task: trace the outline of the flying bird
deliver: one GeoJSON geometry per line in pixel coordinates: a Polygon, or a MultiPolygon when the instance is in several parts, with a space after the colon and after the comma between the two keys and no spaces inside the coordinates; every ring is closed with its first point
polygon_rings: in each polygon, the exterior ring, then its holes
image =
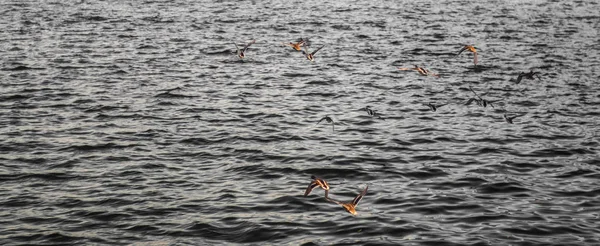
{"type": "Polygon", "coordinates": [[[512,124],[514,124],[513,121],[515,118],[523,116],[524,115],[518,115],[510,117],[511,116],[509,116],[505,113],[504,112],[503,117],[507,123],[512,124]]]}
{"type": "Polygon", "coordinates": [[[348,212],[353,215],[357,215],[356,208],[358,204],[361,200],[366,194],[368,189],[368,185],[361,193],[354,198],[351,202],[347,203],[342,202],[331,199],[327,197],[326,199],[330,201],[340,205],[348,212]]]}
{"type": "Polygon", "coordinates": [[[249,47],[256,42],[256,40],[252,40],[252,41],[245,45],[243,49],[240,49],[236,43],[233,44],[236,46],[237,51],[237,55],[240,59],[244,59],[245,58],[245,54],[248,48],[249,47]]]}
{"type": "Polygon", "coordinates": [[[536,76],[539,80],[540,78],[541,77],[537,74],[540,74],[540,72],[533,72],[531,69],[530,72],[526,73],[525,72],[521,72],[518,76],[516,82],[516,84],[519,84],[523,78],[529,79],[530,80],[534,80],[536,76]]]}
{"type": "Polygon", "coordinates": [[[467,50],[473,53],[474,55],[474,64],[477,65],[478,60],[478,56],[477,49],[479,49],[471,45],[464,45],[459,51],[456,56],[460,55],[463,51],[467,50]]]}
{"type": "Polygon", "coordinates": [[[298,51],[301,51],[303,46],[309,46],[309,40],[304,38],[300,38],[298,41],[294,42],[284,43],[284,45],[290,46],[294,49],[298,51]]]}
{"type": "Polygon", "coordinates": [[[422,67],[420,67],[416,65],[415,64],[413,68],[398,68],[399,70],[404,71],[414,70],[418,72],[420,75],[427,76],[431,75],[432,76],[440,78],[438,77],[441,77],[437,74],[433,73],[430,71],[422,67]]]}
{"type": "Polygon", "coordinates": [[[328,193],[330,188],[328,183],[324,180],[313,175],[312,177],[311,175],[311,179],[313,179],[307,188],[304,194],[305,197],[309,195],[309,193],[317,187],[321,187],[324,191],[325,189],[325,197],[328,198],[328,193]]]}
{"type": "MultiPolygon", "coordinates": [[[[432,112],[436,112],[437,110],[437,108],[447,105],[448,104],[441,104],[437,105],[433,104],[430,101],[428,104],[424,104],[429,107],[432,112]]],[[[470,105],[470,102],[469,103],[470,105]]]]}
{"type": "MultiPolygon", "coordinates": [[[[469,86],[470,91],[477,97],[475,98],[470,98],[465,104],[465,105],[469,105],[473,102],[476,102],[479,106],[486,107],[489,105],[490,106],[494,108],[495,108],[493,104],[494,103],[499,101],[501,100],[489,101],[491,100],[486,100],[484,99],[473,90],[471,86],[469,86]]],[[[485,94],[487,94],[486,92],[485,94]]]]}
{"type": "Polygon", "coordinates": [[[328,116],[326,116],[324,117],[318,121],[316,125],[317,125],[323,121],[324,119],[327,123],[331,123],[332,127],[332,130],[335,131],[334,128],[334,124],[335,124],[332,118],[328,116]]]}
{"type": "Polygon", "coordinates": [[[366,107],[359,109],[361,110],[365,110],[368,114],[368,115],[372,117],[376,117],[380,119],[385,120],[385,119],[381,117],[381,114],[376,111],[378,110],[374,110],[369,107],[371,106],[366,106],[366,107]]]}
{"type": "Polygon", "coordinates": [[[302,52],[306,57],[306,58],[312,62],[314,62],[314,56],[318,51],[324,47],[324,45],[311,52],[310,54],[306,49],[306,46],[304,46],[304,50],[302,52]]]}

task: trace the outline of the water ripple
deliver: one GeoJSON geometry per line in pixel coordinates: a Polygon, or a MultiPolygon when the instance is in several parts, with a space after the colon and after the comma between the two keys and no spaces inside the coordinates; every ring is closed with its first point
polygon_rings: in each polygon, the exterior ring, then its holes
{"type": "Polygon", "coordinates": [[[413,3],[407,1],[353,2],[325,1],[304,3],[309,12],[283,1],[260,2],[194,1],[6,1],[0,9],[0,81],[0,245],[178,245],[265,244],[286,245],[599,245],[598,183],[600,95],[598,91],[598,2],[592,1],[475,2],[454,1],[413,3]],[[330,197],[350,202],[367,184],[369,189],[353,217],[339,205],[326,200],[320,187],[303,197],[312,175],[328,180],[330,197]],[[308,37],[311,51],[323,46],[312,63],[300,52],[282,44],[308,37]],[[478,47],[478,66],[473,65],[473,53],[456,54],[465,43],[478,47]],[[440,74],[439,78],[397,68],[421,66],[440,74]],[[464,105],[472,97],[496,101],[492,106],[464,105]],[[540,79],[516,81],[520,72],[539,71],[540,79]],[[235,45],[255,40],[240,61],[235,45]],[[359,109],[370,106],[385,119],[376,118],[359,109]],[[317,121],[326,116],[333,118],[335,128],[317,121]],[[448,104],[432,112],[426,103],[448,104]],[[502,116],[518,116],[511,125],[502,116]]]}

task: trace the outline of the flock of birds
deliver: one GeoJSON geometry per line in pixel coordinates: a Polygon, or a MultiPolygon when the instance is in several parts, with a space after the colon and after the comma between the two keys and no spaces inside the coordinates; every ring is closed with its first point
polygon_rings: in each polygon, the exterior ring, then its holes
{"type": "MultiPolygon", "coordinates": [[[[294,49],[303,53],[306,58],[312,62],[314,62],[314,55],[320,50],[324,47],[324,45],[316,49],[309,53],[307,49],[310,45],[310,41],[306,38],[301,38],[295,42],[284,43],[284,45],[290,46],[294,49]]],[[[237,51],[237,55],[240,59],[244,59],[245,58],[245,54],[249,47],[257,41],[253,40],[248,43],[244,45],[244,46],[241,50],[238,45],[235,43],[234,44],[236,47],[237,51]]]]}
{"type": "MultiPolygon", "coordinates": [[[[368,186],[350,202],[346,203],[329,198],[329,184],[323,179],[311,175],[312,180],[305,192],[304,196],[308,196],[311,191],[317,187],[321,187],[325,192],[325,200],[341,205],[345,210],[353,215],[357,215],[356,208],[360,200],[367,194],[368,186]]],[[[309,53],[308,48],[312,44],[307,38],[301,38],[293,42],[283,43],[283,45],[288,46],[297,51],[301,51],[304,56],[311,62],[315,62],[315,54],[325,46],[323,45],[309,53]]],[[[501,100],[488,100],[483,98],[484,94],[480,95],[469,85],[469,89],[475,96],[470,98],[463,104],[468,106],[474,103],[484,108],[488,106],[495,108],[493,104],[501,100]]],[[[431,76],[439,78],[441,76],[425,68],[414,65],[414,67],[407,68],[403,67],[397,69],[401,71],[415,71],[424,76],[431,76]]],[[[528,72],[521,72],[516,79],[514,83],[518,84],[524,79],[534,80],[535,78],[540,79],[539,72],[535,72],[531,70],[528,72]]],[[[478,61],[478,48],[472,45],[464,45],[455,56],[458,56],[465,51],[473,52],[473,61],[476,68],[478,61]]],[[[245,57],[249,47],[257,41],[253,40],[245,44],[242,49],[235,43],[238,58],[242,61],[245,57]]],[[[380,113],[368,106],[359,110],[366,111],[369,116],[383,120],[385,120],[380,113]]],[[[330,116],[326,115],[315,124],[317,125],[324,121],[332,125],[332,130],[335,131],[335,122],[330,116]]],[[[505,111],[503,115],[504,120],[510,124],[514,124],[513,120],[525,114],[509,116],[505,111]]],[[[430,111],[435,112],[441,107],[448,104],[434,104],[430,102],[424,105],[429,107],[430,111]]]]}
{"type": "MultiPolygon", "coordinates": [[[[315,54],[325,46],[323,45],[309,53],[308,48],[312,43],[306,38],[301,38],[293,42],[283,43],[284,45],[289,46],[295,50],[300,51],[309,61],[314,62],[315,60],[315,54]]],[[[477,94],[472,87],[468,87],[475,97],[468,99],[464,105],[471,105],[473,102],[482,107],[493,106],[494,101],[487,100],[482,98],[482,95],[477,94]]],[[[407,68],[403,67],[397,69],[403,71],[415,71],[424,76],[431,76],[439,78],[441,76],[425,68],[414,64],[414,67],[407,68]]],[[[540,79],[539,72],[535,72],[531,70],[528,72],[521,72],[516,79],[514,83],[519,84],[524,79],[534,80],[535,78],[540,79]]],[[[465,51],[473,53],[474,60],[473,61],[475,66],[477,66],[478,60],[478,51],[480,49],[472,45],[465,45],[457,52],[456,57],[465,51]]],[[[251,42],[247,43],[241,48],[235,43],[237,51],[237,56],[242,60],[246,57],[246,53],[249,47],[257,41],[253,39],[251,42]]],[[[367,106],[361,110],[367,111],[368,115],[380,119],[385,119],[377,111],[367,106]]],[[[524,115],[516,115],[510,116],[505,112],[503,115],[504,120],[510,124],[514,124],[513,119],[524,115]]],[[[437,105],[430,102],[424,105],[428,106],[431,111],[436,112],[437,109],[448,104],[439,104],[437,105]]],[[[325,121],[331,124],[334,131],[335,130],[333,118],[326,116],[317,121],[317,126],[320,122],[325,121]]]]}

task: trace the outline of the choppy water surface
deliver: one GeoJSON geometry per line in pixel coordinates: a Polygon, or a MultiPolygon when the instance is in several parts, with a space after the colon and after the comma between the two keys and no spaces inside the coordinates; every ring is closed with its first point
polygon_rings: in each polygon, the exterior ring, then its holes
{"type": "Polygon", "coordinates": [[[0,245],[104,244],[201,245],[207,244],[402,245],[600,245],[599,137],[600,107],[598,37],[600,4],[596,1],[315,1],[294,3],[287,1],[3,1],[0,10],[0,245]],[[358,207],[356,218],[323,198],[320,188],[304,198],[303,194],[312,174],[330,182],[332,198],[349,201],[368,184],[369,191],[358,207]],[[311,50],[324,45],[313,64],[296,51],[281,44],[303,37],[312,38],[311,50]],[[469,86],[489,100],[502,100],[489,107],[462,104],[473,96],[469,86]],[[480,49],[479,66],[474,70],[471,52],[454,56],[463,44],[473,44],[480,49]],[[242,44],[256,38],[257,42],[249,49],[244,63],[236,57],[233,42],[242,44]],[[415,72],[396,69],[421,64],[443,77],[421,77],[415,72]],[[529,69],[541,72],[541,80],[509,81],[529,69]],[[386,119],[374,119],[360,109],[369,105],[386,119]],[[327,123],[315,124],[327,114],[336,122],[335,131],[327,123]],[[501,116],[506,112],[510,115],[524,114],[509,125],[501,116]],[[432,113],[424,103],[449,104],[432,113]]]}

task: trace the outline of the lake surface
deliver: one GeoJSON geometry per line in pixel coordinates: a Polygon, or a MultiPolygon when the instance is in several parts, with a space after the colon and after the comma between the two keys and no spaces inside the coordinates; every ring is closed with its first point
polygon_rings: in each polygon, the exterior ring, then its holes
{"type": "Polygon", "coordinates": [[[225,244],[294,245],[600,245],[600,109],[599,2],[594,0],[570,1],[240,1],[13,1],[0,3],[0,245],[216,245],[225,244]],[[330,198],[350,202],[363,188],[369,187],[354,216],[325,199],[320,187],[304,198],[312,174],[327,180],[331,187],[330,198]],[[300,52],[282,44],[310,37],[309,52],[323,46],[311,63],[300,52]],[[421,76],[415,71],[399,71],[399,67],[423,66],[442,77],[421,76]],[[477,46],[479,64],[475,67],[471,51],[455,56],[465,43],[477,46]],[[255,39],[242,62],[237,58],[234,42],[241,46],[255,39]],[[494,103],[485,107],[466,103],[475,94],[494,103]],[[514,81],[521,72],[538,71],[540,79],[514,81]],[[372,117],[360,109],[369,106],[384,118],[372,117]],[[433,113],[425,103],[446,104],[433,113]],[[504,114],[517,117],[511,125],[502,118],[504,114]],[[332,117],[335,127],[325,121],[318,123],[325,116],[332,117]]]}

